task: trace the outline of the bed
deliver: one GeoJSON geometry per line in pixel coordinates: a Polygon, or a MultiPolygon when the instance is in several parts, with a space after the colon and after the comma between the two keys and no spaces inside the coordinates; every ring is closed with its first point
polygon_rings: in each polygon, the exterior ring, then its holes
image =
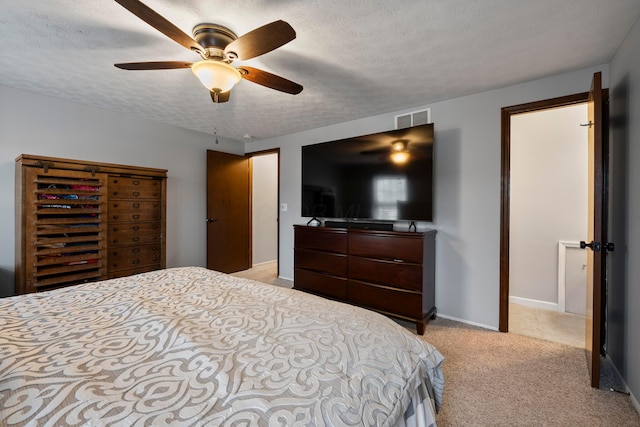
{"type": "Polygon", "coordinates": [[[0,425],[9,425],[236,426],[434,426],[443,391],[442,356],[435,348],[404,327],[377,313],[300,292],[196,267],[174,268],[45,292],[0,299],[0,425]]]}

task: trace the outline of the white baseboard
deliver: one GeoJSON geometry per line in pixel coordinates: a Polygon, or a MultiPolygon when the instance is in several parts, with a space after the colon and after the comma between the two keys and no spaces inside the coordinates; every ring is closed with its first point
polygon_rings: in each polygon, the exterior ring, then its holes
{"type": "Polygon", "coordinates": [[[509,302],[512,303],[530,307],[543,309],[547,310],[558,311],[558,304],[545,301],[535,300],[531,299],[512,296],[509,296],[509,302]]]}
{"type": "Polygon", "coordinates": [[[437,317],[438,317],[463,323],[495,331],[496,331],[500,330],[496,327],[491,326],[475,322],[472,322],[467,320],[454,317],[438,313],[437,312],[437,317]]]}

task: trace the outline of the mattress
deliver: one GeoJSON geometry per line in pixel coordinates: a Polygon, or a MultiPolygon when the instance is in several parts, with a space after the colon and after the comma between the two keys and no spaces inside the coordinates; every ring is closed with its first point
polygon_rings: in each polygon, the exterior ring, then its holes
{"type": "Polygon", "coordinates": [[[433,346],[390,319],[373,312],[300,292],[196,267],[168,269],[50,291],[0,299],[0,425],[229,426],[386,426],[435,425],[443,389],[442,356],[433,346]]]}

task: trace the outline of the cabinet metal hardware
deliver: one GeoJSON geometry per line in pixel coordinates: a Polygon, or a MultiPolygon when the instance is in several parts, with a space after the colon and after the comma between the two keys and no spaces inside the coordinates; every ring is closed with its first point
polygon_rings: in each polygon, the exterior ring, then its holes
{"type": "Polygon", "coordinates": [[[95,166],[85,166],[84,170],[88,172],[91,172],[92,176],[95,176],[96,173],[99,169],[99,167],[95,166]]]}
{"type": "Polygon", "coordinates": [[[48,169],[50,168],[53,168],[55,166],[54,163],[50,162],[37,161],[35,164],[36,167],[42,167],[44,171],[44,173],[48,173],[48,169]]]}
{"type": "Polygon", "coordinates": [[[216,222],[219,220],[216,218],[207,218],[206,221],[208,223],[216,222]]]}

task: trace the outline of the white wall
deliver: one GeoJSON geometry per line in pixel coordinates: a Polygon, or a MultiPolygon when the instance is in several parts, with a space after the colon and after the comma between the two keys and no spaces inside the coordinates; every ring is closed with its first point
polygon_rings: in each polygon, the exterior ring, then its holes
{"type": "Polygon", "coordinates": [[[435,219],[433,224],[421,223],[419,229],[433,227],[438,230],[436,256],[436,305],[441,315],[497,329],[499,313],[500,159],[500,120],[502,107],[588,91],[594,71],[602,71],[605,87],[608,81],[608,66],[604,65],[496,90],[399,111],[262,141],[244,144],[247,151],[281,147],[281,164],[288,166],[281,169],[280,203],[288,203],[289,210],[280,214],[280,269],[282,277],[293,278],[293,225],[307,222],[300,216],[301,190],[301,146],[320,142],[393,129],[395,115],[430,108],[435,126],[435,219]]]}
{"type": "Polygon", "coordinates": [[[15,159],[22,153],[47,156],[168,169],[167,214],[167,266],[206,265],[206,229],[205,224],[206,148],[242,154],[242,144],[221,140],[217,146],[211,136],[146,120],[134,118],[111,112],[0,85],[0,193],[5,196],[0,198],[0,296],[12,294],[14,286],[14,181],[15,159]]]}
{"type": "Polygon", "coordinates": [[[549,303],[548,308],[557,309],[558,299],[558,240],[575,242],[587,239],[588,181],[587,177],[588,147],[588,128],[579,125],[588,122],[587,103],[511,116],[510,229],[510,279],[509,284],[510,296],[542,303],[549,303]]]}
{"type": "Polygon", "coordinates": [[[622,373],[628,386],[631,390],[636,408],[640,413],[640,322],[640,232],[640,130],[640,20],[634,26],[614,56],[610,64],[610,93],[611,185],[611,203],[612,213],[609,224],[610,240],[616,244],[615,251],[609,255],[610,265],[610,274],[607,317],[608,327],[607,350],[617,369],[622,373]]]}
{"type": "Polygon", "coordinates": [[[277,226],[278,212],[278,154],[267,154],[252,157],[252,211],[252,264],[254,265],[276,260],[278,256],[277,226]]]}

